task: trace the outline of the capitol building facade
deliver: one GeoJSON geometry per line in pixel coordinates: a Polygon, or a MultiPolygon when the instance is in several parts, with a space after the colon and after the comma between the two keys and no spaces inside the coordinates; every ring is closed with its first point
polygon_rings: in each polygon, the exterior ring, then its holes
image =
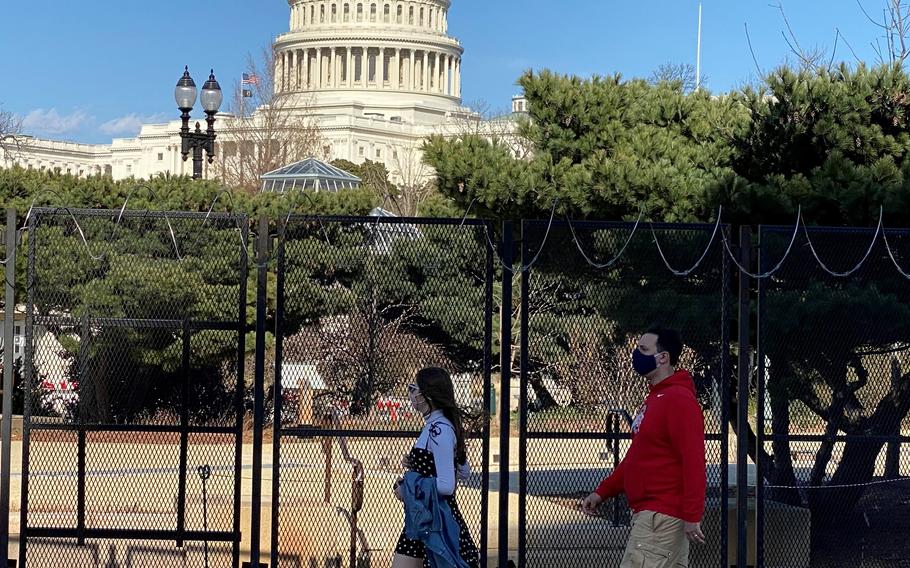
{"type": "MultiPolygon", "coordinates": [[[[412,155],[426,137],[433,134],[455,134],[466,121],[479,121],[479,117],[461,104],[462,45],[448,33],[449,0],[288,0],[290,11],[289,31],[275,38],[274,89],[290,112],[307,112],[313,118],[324,141],[322,158],[362,162],[367,159],[385,164],[394,178],[399,176],[403,152],[412,155]]],[[[23,137],[23,149],[16,154],[0,155],[0,166],[16,164],[32,169],[57,171],[79,176],[108,175],[116,179],[147,178],[162,174],[191,174],[192,162],[181,159],[180,120],[162,124],[145,124],[136,138],[114,139],[111,144],[87,144],[23,137]]],[[[222,130],[230,124],[230,115],[218,115],[222,138],[238,136],[222,130]]],[[[524,112],[524,101],[517,96],[512,102],[512,112],[524,112]]],[[[205,177],[218,178],[216,169],[210,167],[205,177]]],[[[225,152],[219,143],[216,152],[225,152]]]]}

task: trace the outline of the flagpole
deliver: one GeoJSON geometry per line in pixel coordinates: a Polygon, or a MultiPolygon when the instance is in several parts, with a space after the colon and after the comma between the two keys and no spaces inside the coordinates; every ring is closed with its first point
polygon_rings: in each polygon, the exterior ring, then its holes
{"type": "MultiPolygon", "coordinates": [[[[240,114],[235,123],[240,131],[243,131],[245,108],[245,92],[244,77],[245,73],[241,72],[241,76],[239,98],[239,112],[240,114]]],[[[235,136],[237,147],[239,178],[242,187],[244,181],[243,172],[243,148],[244,142],[241,136],[235,136]]]]}
{"type": "Polygon", "coordinates": [[[702,29],[702,2],[699,0],[698,9],[698,26],[697,49],[696,74],[696,92],[700,90],[701,76],[701,51],[702,29]]]}

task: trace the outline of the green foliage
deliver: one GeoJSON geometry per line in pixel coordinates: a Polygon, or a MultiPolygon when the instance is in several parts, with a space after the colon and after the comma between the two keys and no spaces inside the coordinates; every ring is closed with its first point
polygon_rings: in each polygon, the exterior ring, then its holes
{"type": "Polygon", "coordinates": [[[374,195],[368,190],[352,190],[334,193],[327,192],[262,193],[251,195],[241,190],[225,188],[212,181],[195,181],[188,177],[161,176],[146,180],[131,179],[118,181],[102,176],[79,178],[69,175],[14,168],[0,170],[0,203],[5,208],[15,206],[22,220],[32,205],[71,208],[120,209],[129,196],[127,208],[131,210],[182,211],[207,212],[211,207],[215,211],[226,211],[248,215],[252,219],[263,215],[276,218],[285,216],[289,213],[309,214],[358,215],[368,213],[377,203],[374,195]]]}
{"type": "MultiPolygon", "coordinates": [[[[525,74],[519,81],[529,104],[529,117],[518,130],[534,147],[528,159],[516,159],[505,144],[471,135],[428,140],[425,160],[438,172],[438,189],[464,211],[474,202],[476,215],[501,219],[546,218],[555,199],[559,215],[610,220],[635,219],[641,209],[653,221],[713,222],[721,205],[724,220],[735,225],[793,224],[799,206],[808,225],[875,227],[881,207],[888,227],[904,226],[910,199],[910,75],[900,66],[843,66],[833,70],[795,72],[784,67],[768,76],[761,87],[714,97],[704,92],[685,94],[677,84],[595,77],[587,81],[546,72],[525,74]]],[[[895,271],[881,245],[873,250],[867,268],[846,280],[832,279],[820,272],[801,234],[783,271],[767,281],[763,340],[771,371],[768,393],[774,412],[773,432],[786,434],[791,426],[787,406],[794,400],[814,416],[813,432],[896,435],[910,408],[910,377],[893,358],[891,370],[883,371],[882,360],[864,354],[904,352],[909,341],[906,280],[895,271]]],[[[654,245],[647,237],[632,242],[619,264],[594,272],[576,258],[574,239],[557,229],[551,236],[531,283],[532,388],[545,395],[544,376],[554,378],[581,403],[604,395],[576,377],[580,373],[602,381],[606,371],[596,362],[610,359],[612,346],[621,346],[652,320],[682,327],[702,373],[717,376],[720,268],[716,251],[700,270],[683,280],[670,275],[655,254],[654,245]]],[[[872,475],[881,443],[850,442],[833,479],[841,483],[863,483],[872,475]]],[[[863,257],[870,235],[833,234],[821,251],[837,270],[847,270],[863,257]]],[[[677,269],[691,266],[704,245],[704,236],[678,237],[665,248],[677,269]]],[[[618,250],[615,231],[582,233],[580,244],[599,262],[611,258],[618,250]]],[[[764,475],[783,484],[796,483],[787,444],[779,443],[764,475]]],[[[763,239],[765,270],[778,261],[789,244],[789,233],[763,239]]],[[[826,441],[819,452],[810,483],[821,484],[833,449],[826,441]]],[[[907,239],[892,232],[888,238],[905,267],[907,239]]],[[[540,236],[532,237],[531,256],[542,246],[540,236]]]]}
{"type": "Polygon", "coordinates": [[[439,188],[445,195],[466,203],[476,197],[483,208],[499,217],[539,217],[557,197],[560,201],[560,212],[607,219],[635,216],[643,206],[655,220],[694,221],[705,216],[705,189],[722,183],[733,174],[730,165],[734,153],[729,139],[746,125],[747,115],[733,97],[715,99],[704,93],[688,95],[668,84],[651,85],[644,81],[622,81],[620,77],[596,78],[587,81],[546,72],[528,73],[519,80],[530,105],[530,119],[520,126],[520,134],[530,140],[535,150],[528,161],[514,159],[505,145],[492,143],[472,135],[451,141],[437,136],[426,145],[427,159],[439,174],[439,188]]]}
{"type": "Polygon", "coordinates": [[[910,77],[900,66],[882,66],[871,69],[861,65],[854,70],[844,66],[831,72],[799,73],[783,68],[768,76],[765,86],[759,90],[747,89],[740,99],[751,117],[747,127],[734,141],[736,153],[732,164],[738,178],[712,195],[712,201],[726,205],[731,220],[769,223],[791,223],[800,204],[809,222],[823,225],[871,226],[877,222],[881,206],[888,214],[899,215],[910,205],[910,185],[907,180],[910,144],[910,77]]]}
{"type": "Polygon", "coordinates": [[[378,396],[395,393],[403,397],[403,387],[421,366],[435,364],[459,371],[479,372],[483,356],[486,242],[480,229],[425,225],[406,226],[355,222],[329,223],[314,220],[294,222],[288,229],[285,252],[286,264],[284,333],[289,339],[285,351],[285,361],[318,363],[318,368],[335,397],[351,403],[351,414],[364,414],[378,396]]]}
{"type": "MultiPolygon", "coordinates": [[[[0,171],[0,198],[5,206],[17,207],[21,223],[32,205],[68,208],[33,215],[39,222],[37,232],[27,235],[36,245],[34,298],[36,314],[58,314],[64,319],[46,328],[63,349],[62,356],[71,363],[66,376],[77,381],[84,374],[92,379],[80,384],[80,410],[87,419],[118,422],[148,419],[161,409],[179,407],[183,334],[169,329],[90,326],[88,333],[82,326],[83,318],[116,318],[235,321],[239,315],[240,261],[244,254],[252,259],[254,235],[246,236],[246,251],[241,253],[239,229],[249,231],[254,227],[240,227],[233,221],[170,218],[126,215],[118,224],[114,215],[77,216],[88,245],[84,243],[68,211],[82,208],[118,210],[126,203],[127,210],[218,211],[248,214],[251,226],[261,214],[271,218],[271,231],[290,214],[364,214],[375,206],[375,197],[367,190],[326,193],[259,194],[255,196],[184,177],[160,177],[144,182],[129,180],[117,182],[105,177],[84,178],[12,168],[0,171]]],[[[230,414],[232,380],[231,362],[236,360],[236,334],[217,331],[198,331],[192,336],[191,349],[193,418],[201,420],[221,419],[230,414]]],[[[248,351],[253,349],[252,324],[255,320],[256,270],[250,266],[247,284],[245,318],[248,351]]],[[[26,239],[17,260],[17,295],[23,303],[26,297],[26,239]]],[[[275,308],[275,275],[271,273],[267,301],[272,322],[275,308]]]]}

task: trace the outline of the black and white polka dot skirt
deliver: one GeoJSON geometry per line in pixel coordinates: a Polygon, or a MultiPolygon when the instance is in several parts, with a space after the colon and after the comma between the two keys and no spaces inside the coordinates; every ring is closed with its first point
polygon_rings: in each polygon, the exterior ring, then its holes
{"type": "MultiPolygon", "coordinates": [[[[456,521],[460,528],[459,542],[460,546],[460,557],[472,568],[480,568],[479,552],[468,529],[465,521],[454,498],[447,498],[456,521]]],[[[395,548],[395,553],[415,558],[424,559],[423,568],[431,568],[426,556],[424,544],[420,541],[407,539],[403,531],[395,548]]]]}
{"type": "MultiPolygon", "coordinates": [[[[479,552],[457,503],[455,496],[444,498],[451,508],[454,517],[460,528],[459,535],[460,555],[467,565],[473,568],[480,568],[480,557],[479,552]]],[[[409,456],[410,468],[425,477],[435,476],[435,468],[432,453],[426,449],[413,448],[409,456]]],[[[408,539],[403,530],[395,549],[395,553],[414,558],[423,559],[423,568],[430,568],[429,560],[427,559],[424,545],[421,541],[408,539]]]]}

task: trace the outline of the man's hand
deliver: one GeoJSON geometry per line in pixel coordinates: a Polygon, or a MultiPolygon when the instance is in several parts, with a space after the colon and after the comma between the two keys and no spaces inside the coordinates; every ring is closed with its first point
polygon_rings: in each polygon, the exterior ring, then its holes
{"type": "Polygon", "coordinates": [[[690,542],[700,544],[705,544],[705,537],[698,522],[695,523],[685,522],[685,532],[686,536],[690,542]]]}
{"type": "Polygon", "coordinates": [[[581,504],[583,512],[587,514],[591,515],[595,514],[597,509],[603,501],[603,498],[595,492],[589,495],[583,500],[581,504]]]}

